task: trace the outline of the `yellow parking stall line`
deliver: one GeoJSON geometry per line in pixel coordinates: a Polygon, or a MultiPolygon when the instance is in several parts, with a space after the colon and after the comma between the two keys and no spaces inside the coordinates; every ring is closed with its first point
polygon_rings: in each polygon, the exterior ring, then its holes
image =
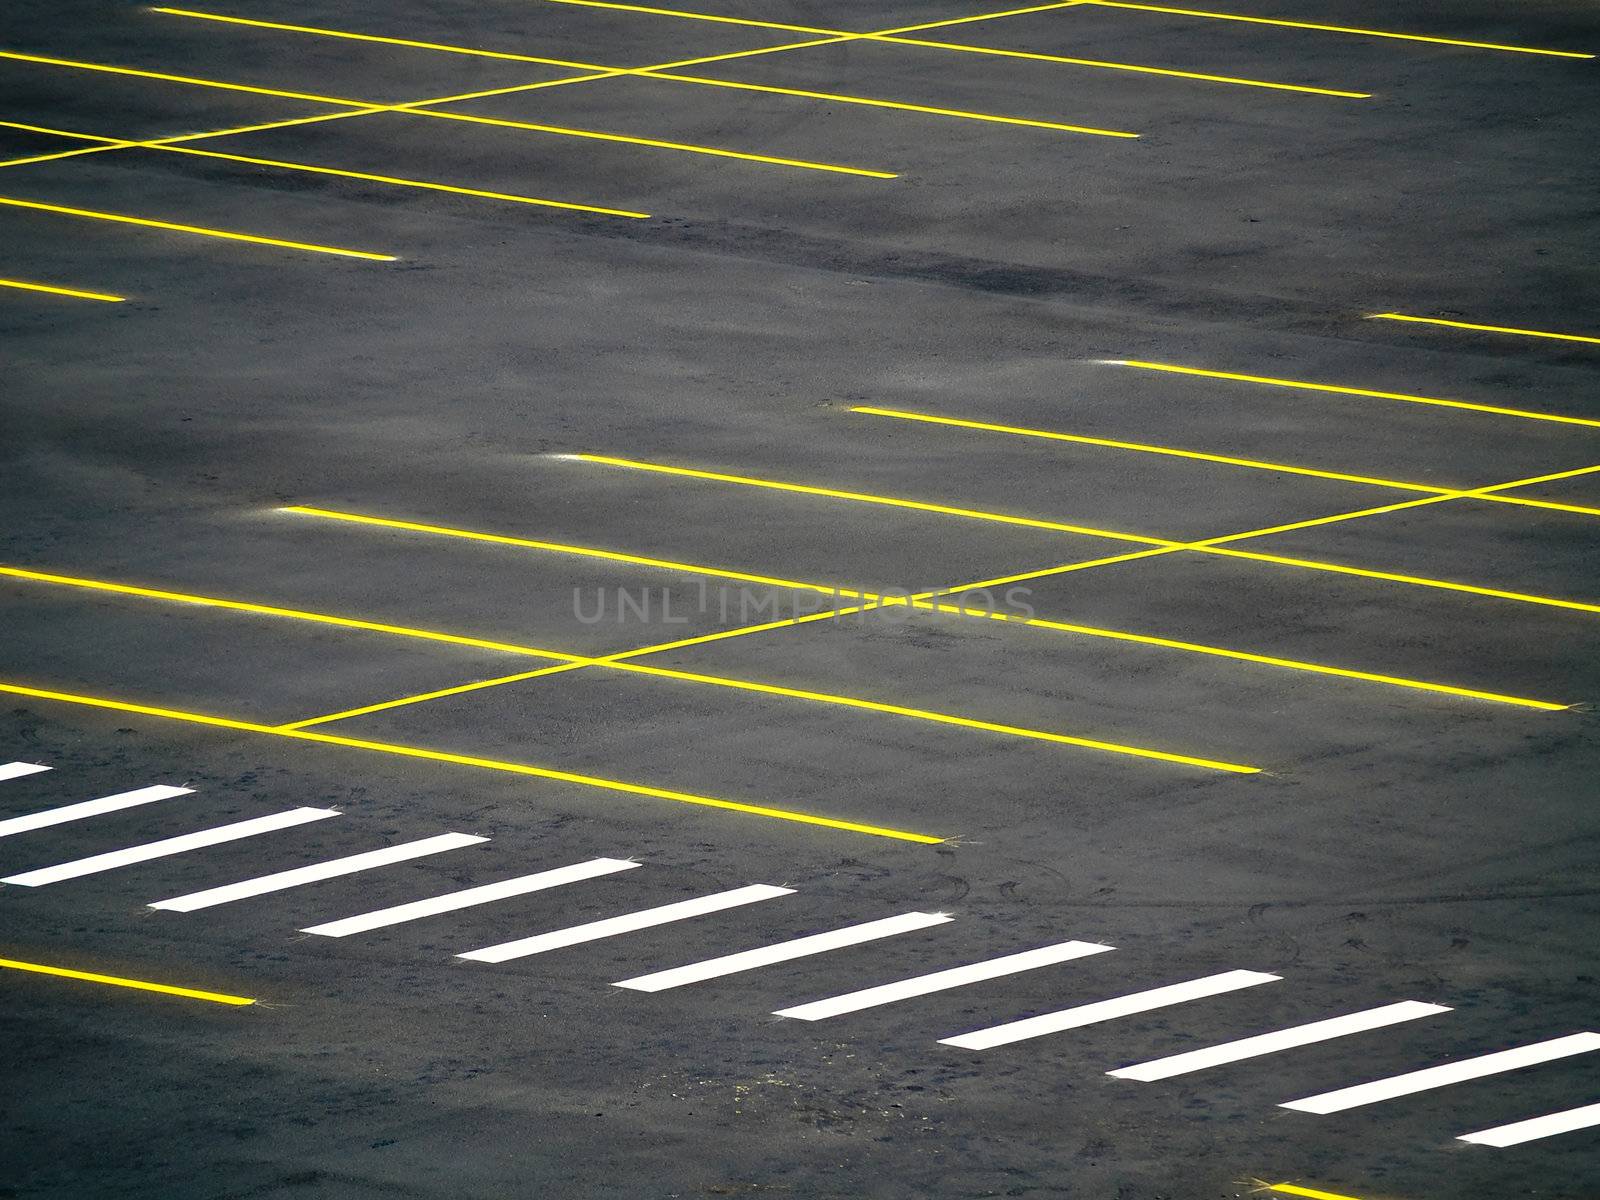
{"type": "Polygon", "coordinates": [[[1435,495],[1478,499],[1490,502],[1568,512],[1600,517],[1600,508],[1495,494],[1477,495],[1469,489],[1445,487],[1197,451],[1046,430],[872,406],[852,406],[851,412],[935,425],[1180,458],[1236,467],[1435,495]]]}
{"type": "Polygon", "coordinates": [[[248,1006],[257,1003],[256,999],[239,996],[137,980],[47,965],[0,958],[0,968],[20,971],[201,1000],[233,1006],[248,1006]]]}
{"type": "Polygon", "coordinates": [[[111,294],[46,284],[10,279],[0,278],[0,287],[105,302],[124,302],[126,297],[111,294]]]}
{"type": "Polygon", "coordinates": [[[1370,314],[1369,319],[1413,323],[1479,332],[1485,332],[1600,345],[1600,337],[1484,324],[1480,324],[1394,313],[1370,314]]]}
{"type": "Polygon", "coordinates": [[[617,659],[573,654],[525,645],[321,613],[7,567],[0,567],[0,576],[23,580],[294,620],[535,657],[583,667],[594,666],[701,685],[776,696],[876,712],[1118,754],[1240,773],[1254,773],[1257,768],[1100,740],[1004,724],[836,694],[808,691],[743,679],[647,666],[617,659]]]}
{"type": "Polygon", "coordinates": [[[0,681],[0,693],[193,724],[430,761],[454,764],[566,783],[779,820],[923,844],[940,844],[944,838],[872,825],[734,801],[534,765],[303,730],[295,730],[236,719],[34,687],[0,681]]]}
{"type": "MultiPolygon", "coordinates": [[[[546,2],[643,13],[654,15],[824,35],[830,40],[869,40],[952,52],[1046,62],[1231,85],[1353,99],[1370,99],[1370,93],[1316,87],[1111,61],[977,46],[902,36],[914,31],[1076,6],[1081,0],[985,14],[873,32],[858,32],[727,17],[702,13],[593,0],[546,0],[546,2]]],[[[816,43],[800,43],[745,53],[773,53],[799,49],[816,43]]]]}
{"type": "Polygon", "coordinates": [[[1105,360],[1105,365],[1124,366],[1142,370],[1257,384],[1291,389],[1383,399],[1529,419],[1590,427],[1600,427],[1600,420],[1449,399],[1255,375],[1136,360],[1105,360]]]}
{"type": "Polygon", "coordinates": [[[215,229],[109,212],[83,209],[11,197],[0,196],[0,205],[48,212],[88,219],[160,229],[206,237],[277,247],[327,255],[388,262],[397,261],[396,256],[215,229]]]}
{"type": "Polygon", "coordinates": [[[1576,59],[1592,59],[1596,55],[1589,53],[1554,50],[1379,30],[1221,12],[1188,9],[1114,0],[1084,0],[1088,4],[1099,7],[1293,28],[1479,49],[1576,59]]]}
{"type": "MultiPolygon", "coordinates": [[[[650,215],[640,212],[473,188],[436,182],[362,172],[327,166],[205,150],[164,140],[132,141],[38,126],[25,126],[30,130],[62,137],[96,141],[106,149],[144,149],[358,180],[493,200],[620,217],[643,219],[650,215]]],[[[25,128],[18,123],[0,120],[0,127],[25,128]]]]}
{"type": "Polygon", "coordinates": [[[550,65],[579,70],[622,74],[701,86],[807,98],[836,103],[883,108],[953,118],[1104,136],[1135,138],[1136,134],[1045,120],[993,114],[845,94],[716,79],[644,68],[615,68],[599,64],[364,33],[227,16],[174,8],[155,8],[155,12],[182,17],[333,38],[375,43],[458,55],[550,65]]]}
{"type": "Polygon", "coordinates": [[[572,669],[583,664],[562,664],[426,692],[366,705],[282,724],[276,728],[286,730],[303,729],[412,705],[523,681],[572,669]]]}
{"type": "Polygon", "coordinates": [[[52,66],[153,79],[191,86],[271,95],[352,109],[339,117],[368,116],[383,112],[398,112],[439,119],[526,130],[560,136],[619,143],[803,169],[883,179],[897,178],[894,173],[856,167],[738,151],[701,145],[562,126],[441,111],[423,106],[528,90],[574,80],[547,81],[536,85],[522,85],[485,92],[391,105],[306,93],[280,90],[102,64],[0,51],[0,58],[8,57],[52,66]]]}
{"type": "Polygon", "coordinates": [[[1304,1200],[1358,1200],[1358,1198],[1300,1186],[1286,1183],[1268,1184],[1265,1190],[1279,1195],[1304,1198],[1304,1200]]]}

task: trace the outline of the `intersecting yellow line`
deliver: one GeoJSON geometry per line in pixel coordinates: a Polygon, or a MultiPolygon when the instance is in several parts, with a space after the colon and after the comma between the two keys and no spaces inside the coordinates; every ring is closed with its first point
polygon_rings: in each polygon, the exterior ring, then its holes
{"type": "Polygon", "coordinates": [[[157,8],[152,11],[169,15],[332,38],[390,45],[442,53],[555,66],[584,71],[616,72],[622,74],[699,86],[791,96],[843,104],[883,108],[944,117],[1112,137],[1137,138],[1138,134],[1060,122],[986,113],[854,95],[716,79],[647,68],[620,68],[599,64],[364,33],[252,19],[174,8],[157,8]]]}
{"type": "Polygon", "coordinates": [[[1414,499],[1345,514],[1299,521],[1241,534],[1190,542],[918,501],[598,455],[577,454],[570,459],[621,468],[897,508],[1141,544],[1153,548],[1131,556],[1118,556],[1119,561],[1160,552],[1195,551],[1305,569],[1364,577],[1578,611],[1600,613],[1600,605],[1424,577],[1354,567],[1336,563],[1231,549],[1225,543],[1454,500],[1546,482],[1600,472],[1600,464],[1482,488],[1414,499]]]}
{"type": "Polygon", "coordinates": [[[127,298],[111,294],[10,279],[0,279],[0,287],[66,296],[76,298],[108,302],[123,302],[127,298]]]}
{"type": "Polygon", "coordinates": [[[1292,389],[1392,400],[1430,406],[1445,407],[1527,419],[1590,427],[1600,427],[1600,420],[1448,399],[1238,373],[1211,370],[1171,364],[1134,360],[1105,360],[1105,365],[1123,366],[1149,371],[1250,383],[1292,389]]]}
{"type": "Polygon", "coordinates": [[[665,800],[921,844],[941,844],[943,838],[793,811],[727,800],[534,765],[445,752],[406,745],[351,738],[305,730],[294,730],[224,717],[165,708],[112,699],[0,682],[0,693],[309,742],[377,752],[402,757],[469,766],[665,800]]]}
{"type": "MultiPolygon", "coordinates": [[[[720,578],[862,600],[884,607],[904,605],[921,610],[1017,624],[1033,628],[1151,646],[1293,670],[1550,711],[1564,710],[1570,705],[1232,649],[1157,636],[1039,618],[1030,618],[963,604],[944,604],[935,599],[916,599],[845,588],[582,547],[294,505],[279,511],[338,521],[541,551],[588,557],[713,578],[720,578]]],[[[294,723],[294,727],[319,724],[529,679],[562,670],[548,668],[377,703],[294,723]]]]}
{"type": "Polygon", "coordinates": [[[1087,4],[1098,7],[1147,12],[1358,35],[1370,37],[1575,59],[1593,59],[1595,54],[1544,49],[1423,35],[1375,30],[1221,12],[1188,9],[1112,0],[1084,0],[1087,4]]]}
{"type": "MultiPolygon", "coordinates": [[[[318,94],[268,88],[118,66],[5,51],[0,51],[0,57],[63,68],[144,78],[188,86],[261,94],[351,109],[341,117],[369,116],[382,112],[397,112],[437,119],[547,133],[553,135],[626,144],[817,171],[885,179],[897,178],[894,173],[869,169],[738,151],[666,140],[439,110],[421,106],[454,102],[481,96],[531,90],[537,85],[523,85],[467,95],[388,105],[318,94]]],[[[547,81],[545,85],[570,81],[547,81]]]]}
{"type": "Polygon", "coordinates": [[[143,141],[120,139],[10,121],[0,120],[0,127],[13,128],[55,136],[97,142],[104,149],[144,149],[358,180],[493,200],[627,218],[648,218],[648,213],[501,192],[311,164],[199,149],[166,139],[143,141]]]}
{"type": "Polygon", "coordinates": [[[1486,332],[1600,345],[1600,336],[1579,335],[1523,328],[1471,323],[1395,313],[1370,314],[1369,319],[1413,323],[1479,332],[1486,332]]]}
{"type": "Polygon", "coordinates": [[[1427,494],[1454,496],[1516,506],[1531,507],[1600,517],[1600,508],[1498,494],[1474,495],[1465,489],[1422,484],[1259,460],[1054,431],[871,406],[852,406],[851,412],[921,423],[1159,455],[1251,469],[1427,494]]]}
{"type": "Polygon", "coordinates": [[[0,968],[20,971],[196,999],[234,1006],[247,1006],[255,1004],[256,1000],[251,998],[149,982],[47,965],[0,958],[0,968]]]}
{"type": "Polygon", "coordinates": [[[219,239],[265,245],[327,255],[379,261],[397,261],[395,256],[215,229],[109,212],[84,209],[10,197],[0,196],[0,205],[48,212],[88,219],[160,229],[219,239]]]}
{"type": "MultiPolygon", "coordinates": [[[[875,712],[1117,754],[1237,773],[1256,773],[1259,768],[1101,740],[980,720],[941,712],[879,702],[850,696],[803,690],[749,680],[656,667],[610,658],[571,654],[533,646],[262,604],[0,566],[0,577],[267,616],[540,658],[580,667],[593,666],[714,687],[770,695],[875,712]]],[[[283,728],[301,728],[330,718],[295,722],[283,728]]]]}
{"type": "MultiPolygon", "coordinates": [[[[1102,60],[969,45],[901,36],[916,30],[1073,7],[1085,0],[1057,3],[876,32],[856,32],[717,15],[600,0],[547,0],[547,2],[769,29],[825,35],[831,38],[868,40],[979,55],[1037,61],[1240,86],[1353,99],[1371,98],[1369,93],[1299,85],[1102,60]]],[[[799,45],[782,49],[800,49],[799,45]]]]}

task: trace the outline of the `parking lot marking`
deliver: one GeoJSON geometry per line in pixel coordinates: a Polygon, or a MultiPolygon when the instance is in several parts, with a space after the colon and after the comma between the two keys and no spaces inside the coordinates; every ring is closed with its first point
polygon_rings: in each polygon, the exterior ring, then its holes
{"type": "Polygon", "coordinates": [[[1535,420],[1591,427],[1600,427],[1600,419],[1594,419],[1455,400],[1313,382],[1301,381],[1134,360],[1106,360],[1106,365],[1124,366],[1150,371],[1241,382],[1298,390],[1383,399],[1535,420]]]}
{"type": "Polygon", "coordinates": [[[850,166],[797,159],[600,131],[446,111],[423,106],[456,102],[467,99],[529,90],[561,80],[537,85],[521,85],[484,92],[395,104],[379,104],[369,101],[264,88],[230,82],[153,72],[119,66],[0,51],[0,57],[71,69],[137,77],[189,86],[261,94],[349,108],[349,113],[329,114],[329,118],[368,116],[380,113],[398,113],[503,128],[512,128],[561,136],[618,143],[809,170],[883,179],[896,179],[895,173],[850,166]]]}
{"type": "Polygon", "coordinates": [[[498,963],[721,911],[795,893],[794,889],[758,884],[704,896],[490,946],[456,955],[460,959],[498,963]]]}
{"type": "Polygon", "coordinates": [[[598,857],[589,861],[461,890],[385,908],[304,928],[300,932],[331,937],[344,937],[491,902],[633,869],[639,866],[637,862],[598,857]]]}
{"type": "Polygon", "coordinates": [[[128,298],[112,294],[11,279],[0,279],[0,287],[105,302],[124,302],[128,298]]]}
{"type": "Polygon", "coordinates": [[[1600,516],[1600,508],[1494,494],[1477,494],[1470,489],[1445,487],[1232,456],[1048,430],[871,406],[853,406],[851,412],[927,424],[1172,457],[1269,472],[1309,477],[1449,497],[1479,499],[1490,502],[1600,516]]]}
{"type": "Polygon", "coordinates": [[[20,762],[13,762],[0,765],[0,782],[23,777],[50,770],[50,766],[20,762]]]}
{"type": "Polygon", "coordinates": [[[1564,1133],[1600,1126],[1600,1102],[1556,1113],[1520,1121],[1460,1136],[1457,1140],[1475,1144],[1503,1148],[1564,1133]]]}
{"type": "Polygon", "coordinates": [[[0,838],[138,806],[182,795],[192,794],[192,788],[158,785],[7,819],[0,821],[0,838]]]}
{"type": "Polygon", "coordinates": [[[270,815],[241,821],[100,854],[15,875],[0,879],[0,883],[31,887],[48,885],[232,841],[278,831],[338,816],[338,810],[302,807],[270,815]]]}
{"type": "Polygon", "coordinates": [[[616,982],[613,986],[641,992],[653,993],[869,942],[946,923],[954,919],[949,914],[913,912],[785,941],[616,982]]]}
{"type": "Polygon", "coordinates": [[[717,79],[646,68],[621,68],[598,64],[316,27],[243,18],[174,8],[156,8],[151,11],[175,16],[326,37],[390,45],[449,54],[550,65],[585,71],[670,81],[699,86],[792,96],[836,103],[883,108],[953,118],[1111,137],[1138,138],[1138,134],[1073,124],[902,102],[886,99],[717,79]]]}
{"type": "MultiPolygon", "coordinates": [[[[718,16],[710,14],[594,0],[547,0],[547,2],[634,12],[685,19],[707,21],[822,35],[829,40],[865,40],[969,54],[1029,60],[1214,83],[1342,98],[1366,99],[1369,93],[1276,82],[1104,60],[985,47],[903,36],[913,31],[1073,7],[1079,0],[928,23],[875,32],[858,32],[718,16]]],[[[759,50],[755,53],[769,53],[806,48],[807,42],[789,46],[759,50]]]]}
{"type": "Polygon", "coordinates": [[[1276,981],[1280,976],[1244,970],[1236,970],[1043,1014],[939,1040],[941,1044],[976,1050],[982,1050],[1115,1019],[1276,981]]]}
{"type": "Polygon", "coordinates": [[[1282,1195],[1305,1198],[1305,1200],[1359,1200],[1359,1198],[1304,1187],[1286,1183],[1267,1185],[1265,1190],[1282,1195]]]}
{"type": "Polygon", "coordinates": [[[213,238],[271,246],[327,255],[388,262],[398,261],[395,256],[215,229],[109,212],[83,209],[11,197],[0,196],[0,205],[48,212],[90,219],[159,229],[213,238]]]}
{"type": "Polygon", "coordinates": [[[1279,1107],[1321,1115],[1325,1115],[1552,1061],[1600,1049],[1600,1033],[1583,1032],[1479,1056],[1340,1089],[1284,1103],[1279,1107]]]}
{"type": "Polygon", "coordinates": [[[31,697],[36,699],[304,741],[515,774],[832,829],[923,844],[943,844],[945,838],[769,807],[743,803],[539,766],[397,744],[350,738],[307,730],[295,730],[236,719],[34,687],[0,681],[0,693],[31,697]]]}
{"type": "Polygon", "coordinates": [[[279,872],[151,903],[147,907],[163,911],[190,912],[431,855],[488,841],[485,837],[452,832],[279,872]]]}
{"type": "Polygon", "coordinates": [[[149,982],[9,959],[0,959],[0,968],[15,970],[195,999],[236,1006],[255,1005],[256,999],[149,982]]]}
{"type": "Polygon", "coordinates": [[[1600,337],[1570,334],[1522,328],[1470,323],[1394,313],[1380,313],[1371,315],[1368,319],[1413,323],[1479,332],[1486,332],[1600,345],[1600,337]]]}
{"type": "Polygon", "coordinates": [[[350,170],[327,166],[201,149],[167,140],[133,141],[39,126],[25,126],[16,122],[0,121],[0,127],[20,128],[65,138],[93,141],[108,149],[143,149],[358,180],[493,200],[630,218],[648,218],[647,213],[468,187],[430,181],[350,170]]]}
{"type": "Polygon", "coordinates": [[[1108,1071],[1110,1077],[1151,1082],[1390,1026],[1428,1016],[1453,1011],[1445,1006],[1413,1001],[1403,1001],[1344,1016],[1327,1019],[1203,1048],[1108,1071]]]}
{"type": "MultiPolygon", "coordinates": [[[[579,667],[592,666],[713,687],[776,696],[891,715],[1116,754],[1242,774],[1259,773],[1259,767],[1013,725],[856,697],[794,688],[728,676],[706,674],[634,663],[620,656],[593,657],[468,636],[246,602],[0,567],[0,576],[184,604],[284,618],[318,624],[549,659],[579,667]]],[[[403,699],[406,704],[532,677],[533,673],[522,674],[403,699]]],[[[355,714],[355,709],[280,726],[287,733],[355,714]]],[[[400,706],[400,700],[364,707],[371,712],[400,706]]]]}
{"type": "Polygon", "coordinates": [[[1573,59],[1592,59],[1596,55],[1589,53],[1553,50],[1397,32],[1382,31],[1300,21],[1212,11],[1196,10],[1114,0],[1083,0],[1088,4],[1098,7],[1138,11],[1357,35],[1371,37],[1573,59]]]}
{"type": "Polygon", "coordinates": [[[821,1020],[1014,974],[1110,951],[1113,947],[1079,941],[1069,941],[931,973],[777,1010],[773,1015],[809,1021],[821,1020]]]}

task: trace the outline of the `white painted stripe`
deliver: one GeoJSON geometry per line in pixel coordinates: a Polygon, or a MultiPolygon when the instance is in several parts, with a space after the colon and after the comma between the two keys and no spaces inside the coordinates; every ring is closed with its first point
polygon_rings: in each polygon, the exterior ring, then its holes
{"type": "Polygon", "coordinates": [[[1280,1107],[1317,1114],[1327,1114],[1534,1065],[1600,1049],[1600,1033],[1582,1032],[1562,1037],[1412,1072],[1284,1103],[1280,1107]]]}
{"type": "Polygon", "coordinates": [[[819,1000],[776,1011],[774,1015],[814,1021],[984,981],[1112,950],[1110,946],[1078,941],[1069,941],[1017,953],[819,1000]]]}
{"type": "Polygon", "coordinates": [[[1457,1140],[1496,1147],[1507,1147],[1530,1141],[1600,1125],[1600,1103],[1581,1107],[1460,1136],[1457,1140]]]}
{"type": "Polygon", "coordinates": [[[193,789],[163,785],[159,785],[25,815],[0,821],[0,837],[11,835],[116,811],[186,794],[191,794],[193,789]]]}
{"type": "Polygon", "coordinates": [[[949,922],[954,919],[947,914],[914,912],[790,940],[617,982],[614,986],[642,992],[656,992],[884,938],[949,922]]]}
{"type": "Polygon", "coordinates": [[[1389,1026],[1427,1016],[1452,1011],[1446,1006],[1413,1001],[1403,1001],[1340,1017],[1332,1018],[1225,1043],[1117,1069],[1107,1072],[1112,1077],[1149,1082],[1389,1026]]]}
{"type": "Polygon", "coordinates": [[[301,932],[333,937],[347,936],[502,899],[517,896],[634,868],[641,865],[633,861],[599,858],[580,863],[410,902],[305,928],[301,932]]]}
{"type": "Polygon", "coordinates": [[[485,837],[455,833],[448,833],[293,869],[148,904],[150,908],[170,911],[187,912],[409,860],[487,841],[485,837]]]}
{"type": "Polygon", "coordinates": [[[1236,970],[1040,1015],[940,1040],[944,1044],[979,1050],[1140,1013],[1163,1007],[1275,981],[1281,977],[1252,971],[1236,970]]]}
{"type": "Polygon", "coordinates": [[[94,856],[1,879],[0,883],[28,886],[40,886],[256,835],[275,831],[339,815],[337,809],[297,808],[285,812],[247,820],[94,856]]]}
{"type": "Polygon", "coordinates": [[[793,893],[794,889],[765,885],[752,885],[744,887],[491,946],[456,955],[460,958],[488,962],[499,962],[690,918],[793,893]]]}
{"type": "Polygon", "coordinates": [[[50,770],[48,766],[18,762],[0,764],[0,781],[22,777],[50,770]]]}

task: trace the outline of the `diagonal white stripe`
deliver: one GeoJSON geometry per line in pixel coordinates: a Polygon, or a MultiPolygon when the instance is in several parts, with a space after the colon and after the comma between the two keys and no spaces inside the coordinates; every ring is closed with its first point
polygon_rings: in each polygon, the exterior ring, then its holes
{"type": "Polygon", "coordinates": [[[1496,1147],[1507,1147],[1530,1141],[1600,1125],[1600,1102],[1577,1108],[1521,1121],[1461,1136],[1457,1140],[1496,1147]]]}
{"type": "Polygon", "coordinates": [[[163,785],[158,785],[11,818],[0,821],[0,837],[7,836],[133,807],[169,798],[192,793],[193,789],[163,785]]]}
{"type": "Polygon", "coordinates": [[[1112,950],[1109,946],[1077,941],[1069,941],[948,969],[778,1010],[774,1015],[806,1020],[819,1020],[1046,966],[1112,950]]]}
{"type": "Polygon", "coordinates": [[[27,776],[37,773],[50,770],[48,766],[18,762],[0,764],[0,781],[27,776]]]}
{"type": "Polygon", "coordinates": [[[641,992],[655,992],[762,967],[946,923],[953,919],[949,915],[915,912],[820,933],[621,981],[613,985],[641,992]]]}
{"type": "Polygon", "coordinates": [[[409,860],[487,841],[484,837],[455,833],[448,833],[428,838],[292,869],[152,903],[148,907],[162,910],[187,912],[409,860]]]}
{"type": "Polygon", "coordinates": [[[0,883],[28,886],[39,886],[96,873],[247,837],[258,835],[340,815],[336,809],[297,808],[285,812],[234,823],[52,866],[1,879],[0,883]]]}
{"type": "Polygon", "coordinates": [[[689,918],[794,893],[794,889],[765,885],[751,885],[744,887],[491,946],[457,955],[461,958],[489,962],[500,962],[689,918]]]}

